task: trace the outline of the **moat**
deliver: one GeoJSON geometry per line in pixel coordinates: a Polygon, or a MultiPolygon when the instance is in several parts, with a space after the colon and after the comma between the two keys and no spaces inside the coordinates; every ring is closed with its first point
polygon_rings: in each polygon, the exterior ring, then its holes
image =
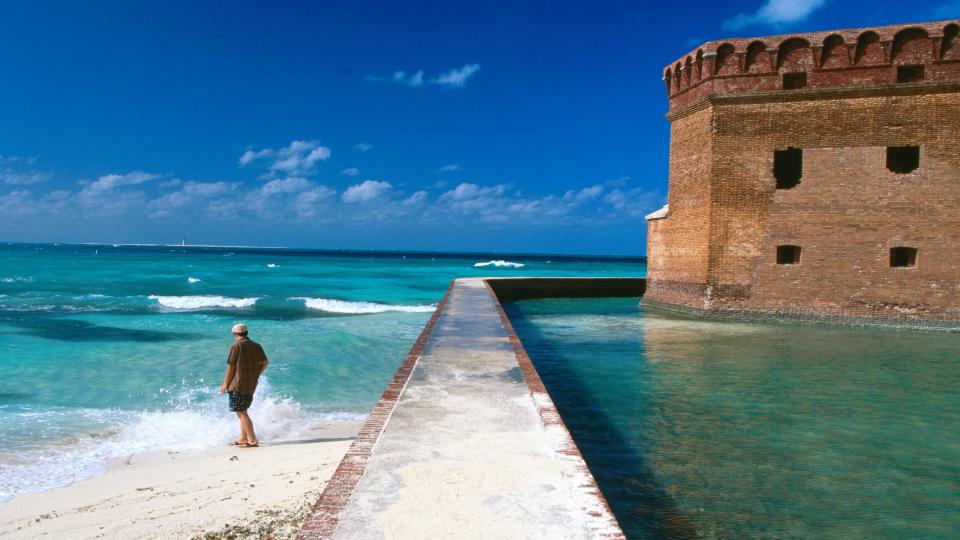
{"type": "Polygon", "coordinates": [[[636,298],[527,300],[508,303],[504,308],[625,533],[631,538],[954,538],[960,527],[960,389],[959,334],[759,323],[708,322],[645,311],[636,298]]]}

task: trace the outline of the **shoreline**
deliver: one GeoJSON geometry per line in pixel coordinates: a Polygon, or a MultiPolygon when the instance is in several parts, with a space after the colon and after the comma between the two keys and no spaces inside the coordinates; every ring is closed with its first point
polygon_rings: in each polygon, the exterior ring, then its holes
{"type": "Polygon", "coordinates": [[[540,261],[562,260],[567,261],[646,263],[646,254],[557,253],[539,252],[530,253],[507,251],[459,251],[374,248],[328,248],[310,247],[190,244],[85,242],[26,242],[0,241],[7,246],[69,246],[93,248],[144,248],[152,250],[158,250],[174,248],[217,251],[236,250],[251,254],[308,255],[356,256],[389,258],[396,257],[408,257],[416,259],[437,258],[459,258],[514,257],[540,261]]]}
{"type": "Polygon", "coordinates": [[[294,439],[264,441],[259,448],[218,447],[206,450],[183,452],[160,450],[109,461],[106,472],[69,485],[40,492],[22,494],[0,504],[0,536],[8,538],[64,537],[77,538],[260,538],[266,534],[275,539],[295,537],[302,521],[348,449],[362,423],[353,421],[326,421],[313,426],[304,436],[294,439]]]}

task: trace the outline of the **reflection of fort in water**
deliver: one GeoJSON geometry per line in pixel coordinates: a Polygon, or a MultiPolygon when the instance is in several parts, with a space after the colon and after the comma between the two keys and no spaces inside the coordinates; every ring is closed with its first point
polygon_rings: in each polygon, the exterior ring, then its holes
{"type": "Polygon", "coordinates": [[[960,139],[956,134],[960,112],[960,25],[955,21],[941,22],[709,42],[665,70],[664,79],[670,102],[671,144],[668,206],[648,216],[649,228],[647,304],[696,312],[853,318],[869,321],[949,325],[960,322],[960,139]]]}

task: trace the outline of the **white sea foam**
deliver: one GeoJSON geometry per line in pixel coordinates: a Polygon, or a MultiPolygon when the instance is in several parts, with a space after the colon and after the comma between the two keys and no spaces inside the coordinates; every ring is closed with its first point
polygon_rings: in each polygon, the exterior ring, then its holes
{"type": "Polygon", "coordinates": [[[220,296],[162,296],[152,295],[147,298],[155,300],[163,307],[180,310],[191,310],[221,307],[234,308],[252,307],[259,298],[232,298],[220,296]]]}
{"type": "Polygon", "coordinates": [[[522,263],[520,263],[502,260],[493,260],[486,262],[479,262],[474,264],[474,267],[487,267],[485,266],[503,267],[520,268],[526,266],[522,263]]]}
{"type": "Polygon", "coordinates": [[[14,282],[30,283],[34,281],[32,277],[26,276],[28,277],[20,276],[14,276],[10,277],[4,277],[1,281],[5,283],[16,283],[14,282]]]}
{"type": "Polygon", "coordinates": [[[196,283],[202,281],[201,279],[193,277],[188,277],[187,279],[188,283],[196,283]]]}
{"type": "Polygon", "coordinates": [[[61,294],[46,294],[39,297],[10,297],[11,303],[2,308],[7,311],[30,312],[52,312],[56,311],[71,312],[100,312],[116,310],[125,308],[132,300],[135,305],[143,303],[143,297],[117,297],[98,294],[81,294],[77,295],[61,294]],[[36,301],[53,303],[31,303],[36,301]]]}
{"type": "Polygon", "coordinates": [[[291,300],[303,300],[307,308],[333,313],[354,314],[370,314],[388,312],[433,312],[436,308],[436,304],[426,305],[392,305],[360,301],[346,301],[333,299],[319,298],[312,298],[298,297],[291,300]]]}
{"type": "MultiPolygon", "coordinates": [[[[64,414],[79,415],[86,425],[101,426],[100,432],[67,439],[57,444],[17,453],[13,460],[0,459],[0,502],[22,493],[41,491],[69,484],[105,472],[108,461],[150,451],[197,451],[224,445],[236,437],[237,425],[235,415],[227,410],[225,397],[219,396],[213,387],[178,391],[164,409],[134,412],[109,409],[74,409],[44,413],[31,413],[30,424],[37,425],[47,422],[62,422],[64,414]]],[[[295,400],[273,394],[265,376],[261,381],[250,412],[255,419],[259,438],[264,441],[290,440],[310,435],[309,430],[321,422],[332,421],[361,422],[366,415],[347,412],[322,413],[307,411],[295,400]]]]}
{"type": "Polygon", "coordinates": [[[272,263],[270,263],[266,265],[268,268],[277,268],[278,266],[279,265],[272,263]]]}
{"type": "Polygon", "coordinates": [[[17,305],[5,305],[3,309],[7,311],[20,312],[49,312],[57,310],[58,306],[50,304],[32,305],[17,305]]]}

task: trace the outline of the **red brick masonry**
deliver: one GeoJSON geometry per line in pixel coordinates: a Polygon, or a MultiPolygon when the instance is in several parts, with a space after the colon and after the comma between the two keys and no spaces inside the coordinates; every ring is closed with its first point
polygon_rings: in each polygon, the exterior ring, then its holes
{"type": "Polygon", "coordinates": [[[648,281],[643,303],[713,316],[810,319],[861,324],[960,329],[960,26],[956,21],[935,22],[709,42],[665,70],[671,128],[668,208],[648,216],[648,281]],[[799,182],[776,178],[776,156],[800,152],[799,182]],[[919,156],[908,167],[889,164],[887,157],[905,149],[919,156]],[[914,250],[915,264],[893,265],[893,251],[914,250]],[[778,248],[800,247],[797,261],[777,261],[778,248]]]}
{"type": "Polygon", "coordinates": [[[452,281],[443,298],[389,384],[367,418],[343,459],[305,520],[298,535],[298,540],[316,540],[332,538],[337,526],[341,512],[349,500],[362,476],[370,456],[386,425],[440,317],[443,312],[454,283],[452,281]]]}
{"type": "Polygon", "coordinates": [[[663,78],[670,100],[670,113],[681,110],[712,95],[742,95],[782,90],[782,74],[804,72],[807,78],[806,88],[813,89],[888,84],[897,83],[897,67],[901,65],[924,65],[924,81],[956,80],[960,71],[960,26],[956,21],[948,21],[768,36],[756,38],[736,38],[707,42],[663,70],[663,78]]]}

